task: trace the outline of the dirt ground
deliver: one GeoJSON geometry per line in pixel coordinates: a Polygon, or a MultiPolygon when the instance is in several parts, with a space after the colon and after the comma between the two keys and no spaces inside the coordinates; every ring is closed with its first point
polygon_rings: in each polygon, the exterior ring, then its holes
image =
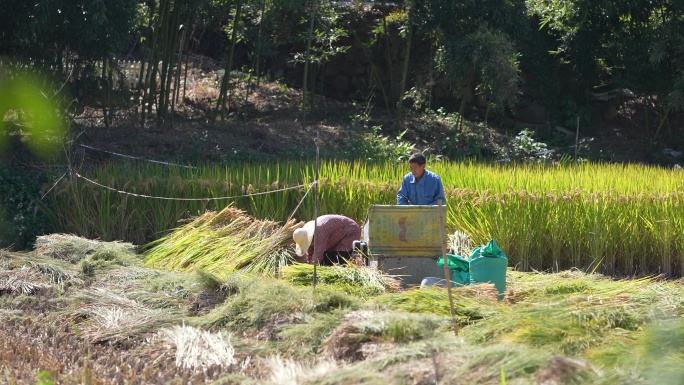
{"type": "MultiPolygon", "coordinates": [[[[383,134],[393,138],[406,130],[404,138],[422,148],[440,148],[434,142],[444,138],[448,134],[432,128],[426,132],[420,117],[408,115],[398,121],[381,106],[364,103],[345,102],[317,95],[314,101],[314,108],[305,115],[302,108],[302,93],[298,90],[274,81],[252,84],[248,89],[243,81],[231,92],[228,114],[223,118],[209,119],[216,107],[215,102],[218,95],[219,73],[190,70],[186,88],[180,91],[180,100],[167,124],[161,125],[151,118],[144,122],[134,107],[118,107],[108,111],[112,117],[111,122],[105,126],[101,105],[96,103],[82,109],[71,125],[71,134],[78,137],[77,143],[98,149],[142,158],[193,163],[199,161],[220,162],[240,160],[267,161],[315,157],[317,135],[321,157],[331,158],[353,153],[352,136],[359,125],[352,125],[353,120],[366,119],[366,127],[380,126],[383,134]]],[[[673,115],[663,127],[646,130],[646,116],[641,112],[639,105],[634,102],[619,109],[615,117],[609,120],[599,119],[594,129],[581,130],[579,137],[587,143],[581,156],[593,160],[658,164],[670,166],[684,162],[684,157],[677,158],[667,153],[667,148],[681,152],[684,124],[678,124],[679,117],[673,115]]],[[[574,144],[574,136],[548,127],[542,128],[530,126],[537,131],[537,139],[548,143],[549,147],[569,153],[568,144],[574,144]]],[[[477,128],[485,146],[504,145],[518,131],[481,125],[477,128]]],[[[92,160],[106,159],[113,156],[103,151],[80,148],[92,160]]],[[[657,116],[650,116],[650,126],[657,120],[657,116]]]]}
{"type": "MultiPolygon", "coordinates": [[[[148,120],[143,124],[139,113],[133,108],[116,108],[111,111],[113,117],[110,124],[105,125],[102,108],[98,106],[87,107],[74,120],[71,133],[78,137],[78,143],[95,148],[148,159],[175,160],[184,162],[207,161],[248,160],[252,161],[289,159],[315,156],[317,135],[321,154],[334,154],[337,148],[343,147],[350,134],[348,127],[351,116],[361,113],[360,108],[353,104],[320,97],[315,98],[316,108],[304,118],[300,106],[302,98],[301,92],[284,87],[276,82],[264,83],[251,89],[247,96],[244,88],[234,91],[227,116],[223,119],[219,117],[212,121],[208,116],[213,113],[218,92],[214,74],[197,74],[192,86],[186,92],[185,98],[177,107],[168,124],[161,126],[154,120],[148,120]]],[[[112,156],[104,152],[88,149],[88,156],[98,159],[112,156]]]]}

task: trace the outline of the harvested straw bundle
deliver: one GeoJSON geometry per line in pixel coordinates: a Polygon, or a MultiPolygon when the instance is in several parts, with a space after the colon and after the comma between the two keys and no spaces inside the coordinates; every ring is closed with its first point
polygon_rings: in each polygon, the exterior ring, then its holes
{"type": "Polygon", "coordinates": [[[178,309],[168,308],[151,308],[147,305],[105,289],[96,289],[94,290],[84,290],[78,293],[75,297],[80,304],[79,308],[71,311],[71,316],[74,320],[82,318],[86,320],[79,326],[82,336],[87,340],[94,343],[103,342],[120,342],[158,329],[176,324],[182,315],[178,309]]]}
{"type": "Polygon", "coordinates": [[[171,342],[176,348],[175,361],[177,366],[193,370],[201,369],[205,370],[210,367],[228,367],[235,362],[235,350],[231,343],[230,335],[225,336],[222,332],[215,333],[190,326],[181,325],[177,325],[172,328],[165,328],[160,331],[167,341],[171,342]]]}
{"type": "Polygon", "coordinates": [[[39,255],[76,263],[88,257],[92,257],[99,260],[125,260],[134,258],[136,253],[135,246],[130,243],[120,242],[104,242],[83,238],[75,235],[65,234],[51,234],[37,237],[35,249],[39,255]]]}
{"type": "Polygon", "coordinates": [[[299,225],[292,219],[280,227],[277,222],[266,220],[258,220],[233,207],[228,207],[217,213],[212,211],[199,216],[187,224],[178,228],[168,235],[148,245],[148,250],[145,254],[145,264],[152,267],[183,271],[198,269],[221,276],[237,270],[274,276],[278,273],[280,267],[292,261],[291,255],[286,249],[289,245],[293,230],[299,225]]]}
{"type": "Polygon", "coordinates": [[[37,273],[29,268],[24,267],[16,270],[6,270],[0,269],[0,296],[6,293],[15,294],[24,294],[29,295],[34,294],[39,291],[48,288],[49,284],[37,273]]]}
{"type": "MultiPolygon", "coordinates": [[[[317,269],[317,278],[319,283],[332,285],[340,288],[340,290],[350,294],[367,295],[374,295],[389,292],[399,291],[401,287],[401,282],[395,277],[384,273],[378,270],[373,270],[364,266],[356,266],[352,264],[348,264],[344,266],[321,267],[317,269]]],[[[292,283],[300,285],[306,285],[311,284],[313,276],[313,265],[297,263],[283,267],[281,272],[283,278],[292,283]]]]}
{"type": "MultiPolygon", "coordinates": [[[[422,289],[414,288],[395,294],[378,296],[375,300],[378,304],[389,309],[413,313],[418,313],[444,315],[450,315],[450,306],[447,292],[444,288],[429,286],[422,289]]],[[[500,313],[502,306],[497,300],[496,289],[490,284],[484,284],[471,287],[454,288],[454,305],[457,321],[463,325],[500,313]]]]}

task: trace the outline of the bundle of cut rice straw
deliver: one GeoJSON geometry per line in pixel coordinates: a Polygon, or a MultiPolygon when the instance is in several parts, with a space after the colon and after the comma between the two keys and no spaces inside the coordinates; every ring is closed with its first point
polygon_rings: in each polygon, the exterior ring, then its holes
{"type": "Polygon", "coordinates": [[[276,276],[281,266],[292,262],[291,252],[287,250],[294,229],[301,225],[295,220],[291,220],[281,226],[276,222],[268,220],[259,220],[249,216],[243,211],[232,207],[228,207],[217,213],[213,211],[201,215],[162,238],[149,244],[145,257],[145,264],[152,267],[173,270],[185,271],[198,269],[221,276],[234,271],[241,271],[276,276]]]}

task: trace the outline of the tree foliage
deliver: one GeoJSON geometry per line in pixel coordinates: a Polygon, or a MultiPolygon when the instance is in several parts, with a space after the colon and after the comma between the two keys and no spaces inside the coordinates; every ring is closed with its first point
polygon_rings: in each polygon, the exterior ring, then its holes
{"type": "Polygon", "coordinates": [[[414,18],[418,30],[433,37],[434,44],[438,46],[437,69],[456,86],[470,86],[476,88],[480,94],[496,108],[501,110],[514,104],[518,94],[518,85],[520,81],[518,59],[520,54],[515,44],[527,34],[529,24],[525,16],[525,4],[523,0],[495,1],[474,1],[424,0],[415,2],[414,18]]]}
{"type": "Polygon", "coordinates": [[[568,2],[553,0],[529,0],[530,14],[540,18],[540,26],[557,39],[557,44],[553,51],[559,63],[571,68],[572,80],[582,85],[579,91],[580,97],[597,89],[627,88],[641,95],[670,96],[660,100],[670,108],[680,108],[682,100],[679,96],[683,78],[681,74],[684,69],[682,58],[684,4],[680,1],[612,0],[579,0],[568,2]]]}
{"type": "MultiPolygon", "coordinates": [[[[684,3],[680,0],[462,0],[411,0],[387,6],[374,4],[375,32],[363,48],[373,54],[374,71],[367,84],[377,83],[378,72],[386,73],[390,83],[380,85],[388,106],[398,105],[406,90],[422,87],[424,96],[437,81],[447,81],[453,90],[470,88],[495,109],[513,108],[521,92],[522,73],[535,83],[526,85],[525,91],[533,90],[556,113],[566,105],[588,105],[593,92],[626,88],[638,95],[654,97],[661,111],[661,126],[670,112],[681,110],[684,100],[684,3]],[[402,37],[401,47],[389,47],[389,35],[402,37]],[[428,51],[430,60],[415,57],[428,51]],[[434,65],[430,69],[421,68],[427,61],[434,65]],[[424,81],[426,71],[431,81],[424,81]]],[[[110,73],[116,70],[116,60],[133,56],[143,60],[137,89],[142,115],[156,114],[158,124],[169,122],[178,98],[182,62],[200,49],[202,36],[222,37],[210,54],[226,68],[219,105],[229,104],[230,71],[238,68],[261,77],[269,64],[288,62],[297,72],[310,63],[312,68],[302,80],[307,91],[318,91],[328,62],[344,55],[351,39],[365,39],[350,32],[351,26],[366,17],[348,17],[364,8],[361,4],[343,5],[325,0],[85,0],[29,2],[5,0],[0,18],[0,55],[4,62],[43,69],[62,79],[77,79],[76,86],[103,92],[114,88],[110,73]]]]}
{"type": "Polygon", "coordinates": [[[136,12],[136,1],[132,0],[52,1],[29,2],[17,0],[4,0],[3,11],[0,15],[0,54],[22,60],[29,61],[34,65],[40,65],[46,68],[64,69],[71,63],[82,63],[100,60],[104,57],[121,54],[121,50],[127,47],[136,12]]]}

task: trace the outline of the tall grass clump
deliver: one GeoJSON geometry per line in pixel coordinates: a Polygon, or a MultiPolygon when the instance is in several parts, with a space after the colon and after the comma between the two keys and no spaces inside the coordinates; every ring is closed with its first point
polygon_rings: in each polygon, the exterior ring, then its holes
{"type": "Polygon", "coordinates": [[[241,210],[230,206],[217,213],[212,211],[205,213],[160,239],[149,244],[145,256],[145,265],[152,267],[171,270],[185,271],[199,269],[205,272],[223,276],[236,271],[264,274],[268,276],[275,276],[282,266],[291,262],[290,253],[282,250],[289,245],[292,233],[296,226],[296,220],[291,220],[282,226],[271,220],[257,220],[247,215],[241,210]]]}
{"type": "Polygon", "coordinates": [[[621,276],[660,274],[671,276],[682,269],[681,255],[677,251],[683,229],[674,227],[683,223],[678,218],[684,215],[684,191],[676,191],[666,194],[642,194],[635,196],[618,195],[614,190],[604,193],[590,193],[580,190],[558,193],[534,193],[522,191],[496,194],[473,193],[471,198],[461,199],[456,206],[449,206],[450,218],[478,244],[494,238],[508,256],[510,264],[526,271],[532,269],[554,271],[566,270],[573,267],[621,276]]]}

